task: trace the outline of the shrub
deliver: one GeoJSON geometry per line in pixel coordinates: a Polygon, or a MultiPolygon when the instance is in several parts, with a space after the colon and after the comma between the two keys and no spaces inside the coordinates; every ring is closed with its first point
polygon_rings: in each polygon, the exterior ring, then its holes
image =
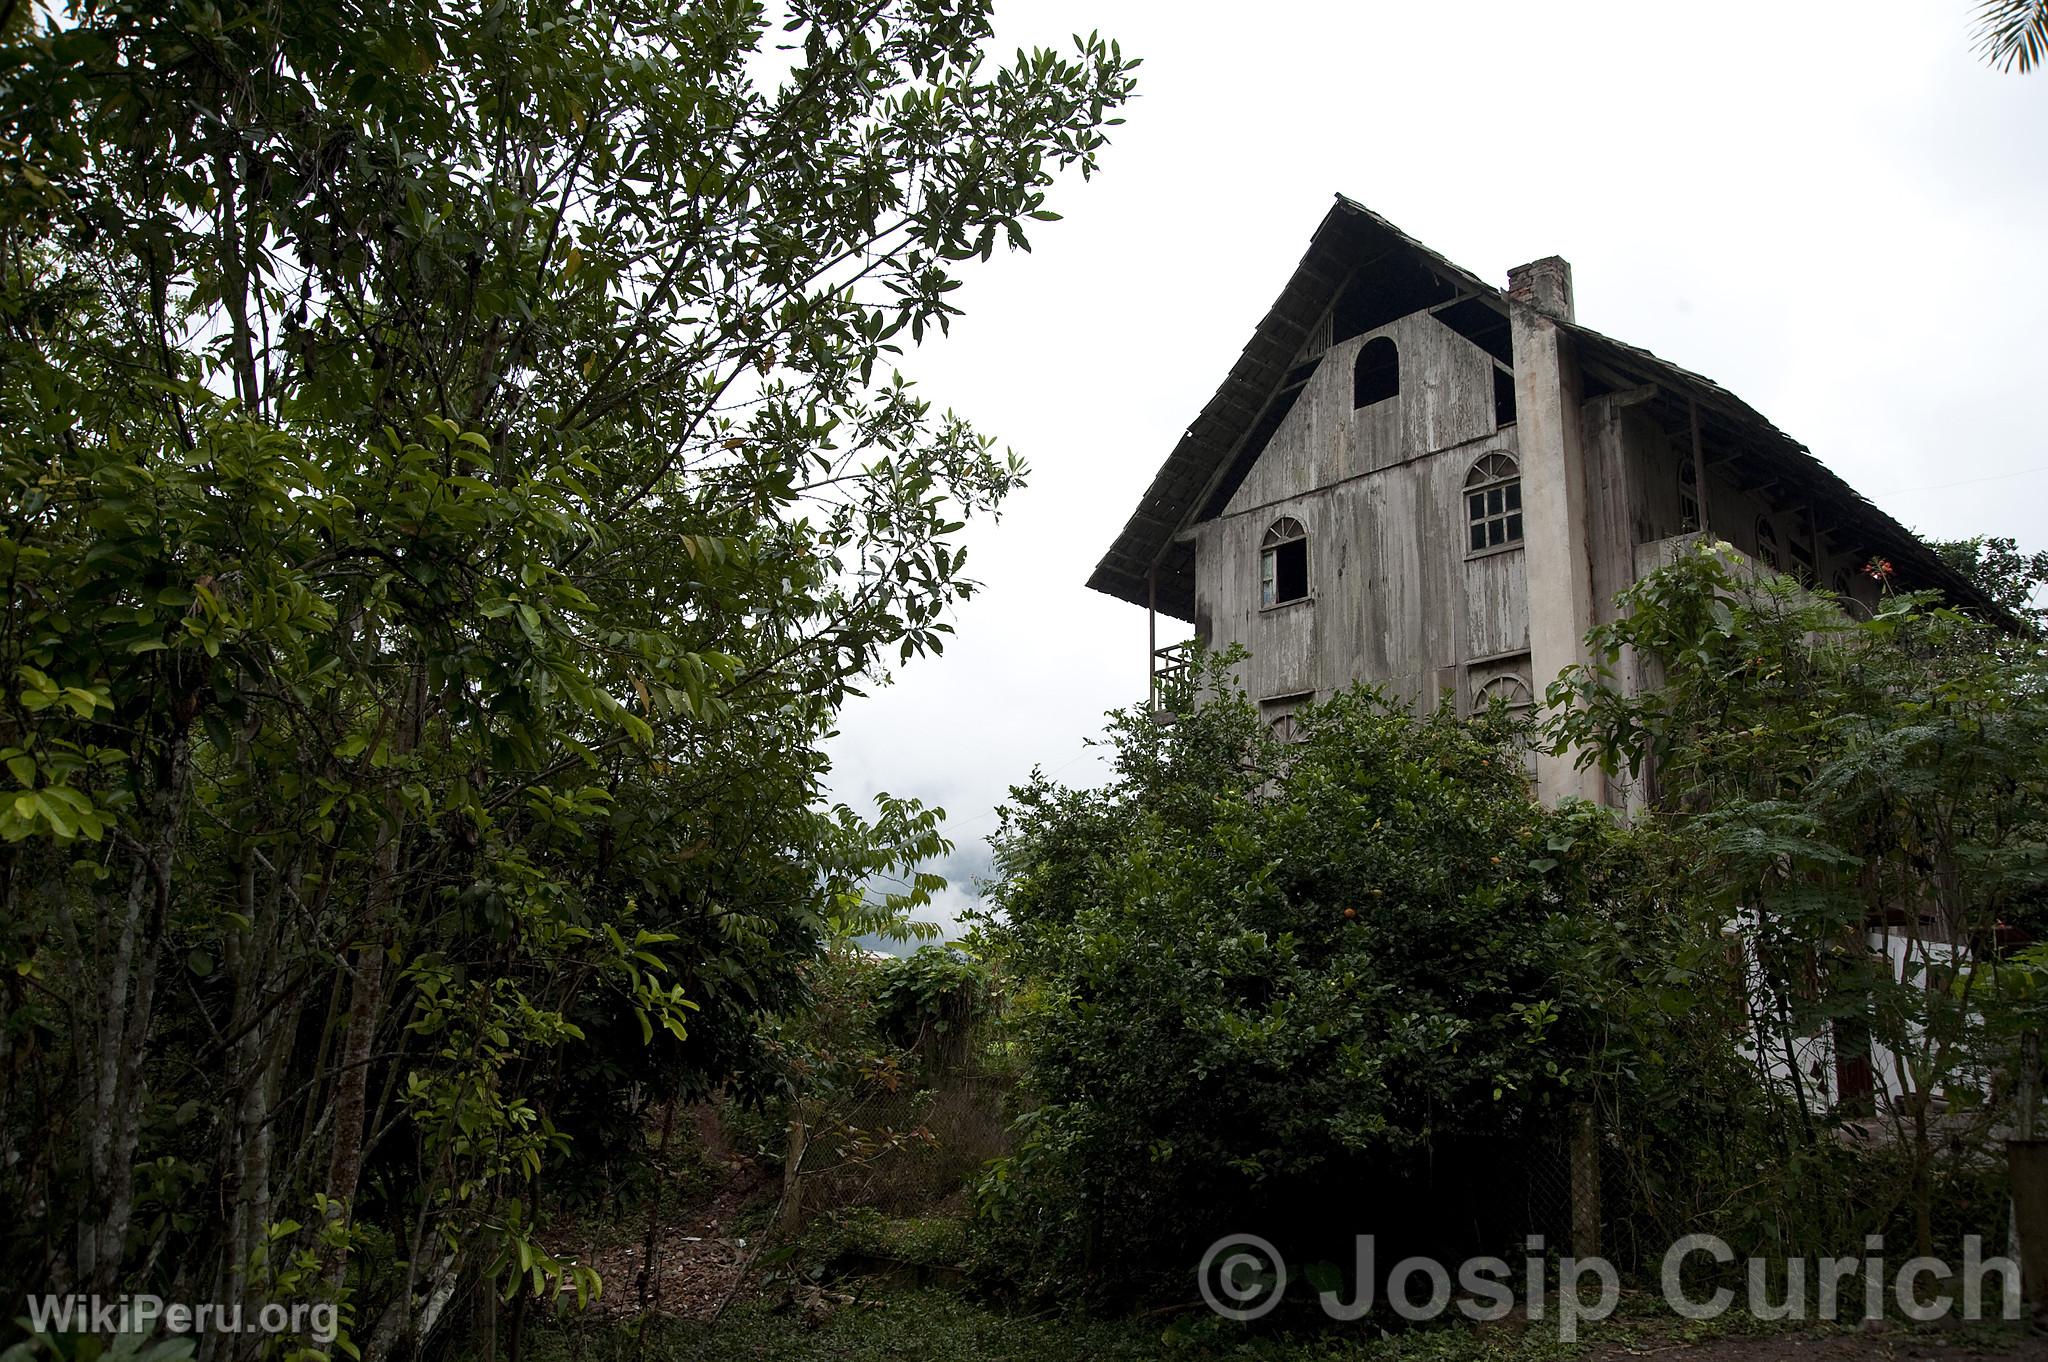
{"type": "MultiPolygon", "coordinates": [[[[1530,799],[1521,753],[1525,733],[1500,709],[1464,723],[1445,708],[1423,719],[1363,687],[1298,713],[1295,741],[1282,743],[1211,662],[1205,700],[1163,727],[1145,713],[1114,717],[1117,780],[1101,790],[1062,790],[1036,774],[1003,813],[984,945],[1011,978],[1010,1035],[1025,1065],[1019,1151],[985,1177],[977,1196],[984,1257],[1026,1284],[1044,1285],[1084,1270],[1101,1285],[1135,1287],[1152,1271],[1180,1277],[1217,1233],[1246,1230],[1307,1239],[1327,1230],[1414,1232],[1440,1162],[1459,1160],[1475,1138],[1537,1137],[1589,1083],[1603,977],[1624,924],[1642,914],[1644,861],[1604,812],[1584,805],[1548,813],[1530,799]]],[[[1469,1201],[1453,1215],[1437,1200],[1427,1226],[1448,1236],[1485,1234],[1490,1207],[1469,1201]]]]}

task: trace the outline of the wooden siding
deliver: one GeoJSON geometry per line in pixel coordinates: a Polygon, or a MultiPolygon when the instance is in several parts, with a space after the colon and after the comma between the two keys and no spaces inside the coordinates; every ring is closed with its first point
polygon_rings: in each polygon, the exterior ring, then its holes
{"type": "Polygon", "coordinates": [[[1287,416],[1226,508],[1226,516],[1265,506],[1432,452],[1489,436],[1493,432],[1492,359],[1426,314],[1416,314],[1329,348],[1287,416]],[[1358,353],[1367,341],[1383,337],[1392,340],[1398,352],[1401,392],[1395,397],[1360,410],[1351,407],[1353,370],[1358,353]]]}
{"type": "Polygon", "coordinates": [[[1222,516],[1196,526],[1197,612],[1214,647],[1242,644],[1252,653],[1242,672],[1247,691],[1261,701],[1312,691],[1321,697],[1359,680],[1380,683],[1401,699],[1431,705],[1443,689],[1457,690],[1463,664],[1474,658],[1528,649],[1528,623],[1521,550],[1512,548],[1468,559],[1462,487],[1471,465],[1489,451],[1515,449],[1513,427],[1495,431],[1491,358],[1422,313],[1333,347],[1222,516]],[[1284,516],[1299,520],[1309,535],[1310,601],[1272,608],[1259,608],[1259,549],[1267,529],[1284,516]],[[1401,358],[1401,393],[1355,413],[1350,406],[1353,360],[1364,342],[1382,334],[1395,340],[1401,358]]]}
{"type": "MultiPolygon", "coordinates": [[[[1197,620],[1212,647],[1242,644],[1251,653],[1241,675],[1252,697],[1267,702],[1311,693],[1320,698],[1362,679],[1427,709],[1448,689],[1464,708],[1491,677],[1515,673],[1540,697],[1552,678],[1532,676],[1526,554],[1518,547],[1469,556],[1462,484],[1474,462],[1495,449],[1518,455],[1516,427],[1494,428],[1492,361],[1424,312],[1332,346],[1222,515],[1195,526],[1197,620]],[[1259,608],[1259,542],[1283,516],[1299,520],[1308,533],[1310,600],[1268,609],[1259,608]],[[1353,411],[1352,367],[1361,346],[1380,335],[1395,341],[1402,389],[1393,399],[1353,411]]],[[[1584,538],[1597,620],[1614,619],[1616,598],[1650,562],[1638,549],[1679,535],[1678,470],[1691,442],[1658,426],[1640,392],[1616,392],[1583,403],[1584,538]]],[[[1775,517],[1781,563],[1790,570],[1793,527],[1815,543],[1815,579],[1823,587],[1845,570],[1859,599],[1874,600],[1875,586],[1806,522],[1803,507],[1769,505],[1770,488],[1742,488],[1710,464],[1705,498],[1711,531],[1754,557],[1758,514],[1775,517]]]]}
{"type": "Polygon", "coordinates": [[[1529,647],[1525,555],[1518,550],[1505,550],[1468,559],[1464,564],[1466,615],[1463,660],[1487,658],[1509,653],[1526,653],[1529,647]]]}

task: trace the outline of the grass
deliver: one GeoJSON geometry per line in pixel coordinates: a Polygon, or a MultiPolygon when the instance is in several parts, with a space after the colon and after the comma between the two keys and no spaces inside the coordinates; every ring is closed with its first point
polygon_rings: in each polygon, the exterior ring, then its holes
{"type": "MultiPolygon", "coordinates": [[[[1100,1319],[1013,1315],[942,1288],[868,1286],[858,1301],[813,1324],[798,1310],[756,1300],[737,1305],[716,1325],[685,1321],[653,1321],[642,1335],[630,1328],[545,1330],[531,1342],[530,1362],[967,1362],[1150,1362],[1154,1359],[1200,1359],[1218,1362],[1564,1362],[1593,1353],[1777,1332],[1734,1311],[1711,1323],[1679,1320],[1654,1300],[1633,1292],[1609,1321],[1582,1324],[1578,1344],[1560,1343],[1552,1323],[1476,1325],[1460,1320],[1387,1333],[1368,1321],[1291,1335],[1268,1333],[1198,1313],[1166,1318],[1100,1319]]],[[[1967,1340],[1952,1331],[1941,1340],[1984,1347],[2010,1346],[2014,1334],[1981,1326],[1967,1340]]]]}
{"type": "MultiPolygon", "coordinates": [[[[1185,1359],[1207,1362],[1571,1362],[1592,1357],[1607,1362],[1684,1345],[1754,1339],[1756,1359],[1782,1358],[1791,1339],[1854,1335],[1856,1325],[1760,1322],[1738,1307],[1710,1321],[1677,1317],[1655,1290],[1624,1290],[1618,1309],[1604,1321],[1580,1321],[1578,1342],[1560,1342],[1554,1312],[1550,1319],[1476,1324],[1452,1314],[1435,1323],[1385,1329],[1375,1317],[1349,1324],[1324,1321],[1303,1306],[1293,1332],[1268,1327],[1285,1312],[1255,1326],[1226,1321],[1199,1308],[1119,1318],[1017,1313],[971,1298],[954,1284],[962,1246],[960,1223],[949,1217],[889,1218],[872,1211],[846,1211],[816,1221],[780,1280],[825,1280],[834,1291],[738,1301],[717,1324],[660,1319],[641,1324],[559,1322],[535,1330],[524,1362],[992,1362],[1132,1362],[1185,1359]],[[796,1301],[809,1294],[814,1305],[835,1302],[810,1314],[796,1301]]],[[[1992,1353],[2013,1349],[2023,1335],[2017,1327],[1994,1322],[1919,1326],[1893,1318],[1882,1335],[1846,1352],[1836,1343],[1834,1357],[1885,1357],[1926,1344],[1992,1353]]],[[[1723,1347],[1711,1356],[1729,1362],[1753,1350],[1723,1347]]]]}
{"type": "Polygon", "coordinates": [[[643,1340],[624,1329],[586,1335],[575,1348],[569,1333],[552,1331],[535,1341],[532,1362],[755,1362],[1093,1362],[1143,1362],[1168,1356],[1270,1362],[1377,1358],[1390,1362],[1430,1362],[1454,1357],[1474,1362],[1541,1362],[1551,1355],[1489,1349],[1442,1352],[1388,1351],[1365,1339],[1292,1340],[1255,1334],[1223,1321],[1174,1322],[1014,1316],[938,1288],[901,1288],[838,1309],[820,1324],[808,1324],[795,1309],[777,1310],[765,1301],[738,1305],[716,1326],[680,1320],[651,1323],[643,1340]]]}

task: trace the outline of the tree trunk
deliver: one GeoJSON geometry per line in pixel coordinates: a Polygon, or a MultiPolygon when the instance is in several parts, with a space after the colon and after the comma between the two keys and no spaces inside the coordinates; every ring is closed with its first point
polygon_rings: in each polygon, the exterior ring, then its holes
{"type": "MultiPolygon", "coordinates": [[[[361,1175],[365,1126],[368,1070],[383,1003],[383,973],[388,944],[381,932],[356,950],[354,981],[336,1082],[333,1143],[325,1187],[343,1219],[352,1219],[352,1205],[361,1175]]],[[[395,873],[396,830],[389,839],[390,854],[379,851],[379,877],[388,866],[395,873]]],[[[334,1270],[336,1281],[347,1257],[345,1251],[338,1255],[334,1270]]]]}
{"type": "Polygon", "coordinates": [[[119,1283],[133,1207],[133,1166],[144,1096],[143,1063],[148,1048],[162,928],[169,906],[173,854],[181,828],[186,782],[186,742],[182,736],[172,742],[158,770],[157,792],[144,825],[155,828],[154,842],[136,848],[128,885],[115,920],[103,912],[96,935],[96,958],[108,962],[99,996],[94,1068],[82,1114],[88,1133],[88,1170],[91,1183],[90,1214],[80,1226],[78,1276],[88,1292],[113,1295],[119,1283]]]}
{"type": "Polygon", "coordinates": [[[793,1103],[787,1127],[781,1201],[778,1213],[778,1229],[787,1234],[794,1233],[800,1226],[802,1218],[802,1165],[807,1150],[808,1130],[799,1105],[793,1103]]]}
{"type": "MultiPolygon", "coordinates": [[[[397,882],[405,823],[403,799],[395,789],[386,798],[386,824],[382,829],[367,890],[365,942],[357,948],[354,981],[341,1051],[334,1103],[334,1135],[326,1186],[342,1217],[351,1221],[364,1153],[370,1059],[384,1010],[386,957],[393,941],[390,910],[397,897],[397,882]]],[[[390,747],[394,755],[405,755],[414,748],[423,701],[424,670],[419,662],[412,663],[390,727],[390,747]]],[[[330,1280],[339,1286],[348,1255],[345,1247],[337,1253],[330,1280]]]]}
{"type": "Polygon", "coordinates": [[[1932,1166],[1933,1156],[1927,1121],[1928,1097],[1924,1094],[1915,1094],[1912,1106],[1914,1133],[1913,1145],[1912,1194],[1915,1222],[1916,1256],[1932,1257],[1932,1166]]]}

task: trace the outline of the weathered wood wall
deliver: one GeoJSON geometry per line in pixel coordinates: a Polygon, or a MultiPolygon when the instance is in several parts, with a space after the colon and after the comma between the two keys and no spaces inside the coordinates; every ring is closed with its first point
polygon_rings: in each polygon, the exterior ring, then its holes
{"type": "MultiPolygon", "coordinates": [[[[1551,678],[1530,676],[1528,586],[1520,546],[1470,554],[1462,484],[1475,462],[1495,449],[1516,454],[1516,428],[1496,427],[1491,357],[1423,312],[1326,348],[1320,365],[1221,515],[1196,526],[1197,613],[1214,648],[1243,643],[1251,655],[1241,674],[1248,691],[1278,716],[1306,696],[1321,698],[1360,679],[1382,685],[1394,696],[1429,707],[1447,689],[1463,711],[1491,679],[1518,675],[1539,699],[1551,678]],[[1259,548],[1267,529],[1286,516],[1301,522],[1309,535],[1309,599],[1261,608],[1259,548]],[[1352,370],[1360,348],[1379,336],[1393,340],[1399,355],[1400,394],[1354,411],[1352,370]]],[[[1682,534],[1678,474],[1691,442],[1660,430],[1634,395],[1616,392],[1583,403],[1586,541],[1597,619],[1614,618],[1614,597],[1639,575],[1639,550],[1682,534]]],[[[1751,556],[1758,555],[1757,518],[1767,516],[1776,529],[1780,564],[1791,572],[1793,538],[1813,544],[1816,584],[1826,588],[1843,579],[1866,606],[1875,602],[1876,586],[1811,526],[1803,509],[1771,506],[1767,488],[1742,488],[1710,460],[1704,475],[1709,530],[1751,556]]],[[[1326,343],[1326,328],[1304,345],[1304,360],[1326,343]]]]}
{"type": "Polygon", "coordinates": [[[1491,359],[1424,313],[1333,346],[1222,515],[1197,527],[1198,615],[1208,622],[1212,646],[1242,643],[1252,653],[1243,675],[1249,693],[1281,710],[1289,696],[1329,693],[1360,679],[1381,683],[1401,698],[1430,704],[1445,685],[1465,704],[1471,692],[1460,671],[1476,658],[1512,659],[1528,650],[1526,595],[1518,546],[1468,558],[1462,487],[1472,463],[1495,449],[1514,453],[1514,428],[1495,429],[1491,359]],[[1300,521],[1309,534],[1310,599],[1268,608],[1259,605],[1259,552],[1265,532],[1284,516],[1300,521]],[[1365,342],[1384,335],[1398,347],[1400,394],[1364,409],[1352,409],[1353,364],[1365,342]]]}

